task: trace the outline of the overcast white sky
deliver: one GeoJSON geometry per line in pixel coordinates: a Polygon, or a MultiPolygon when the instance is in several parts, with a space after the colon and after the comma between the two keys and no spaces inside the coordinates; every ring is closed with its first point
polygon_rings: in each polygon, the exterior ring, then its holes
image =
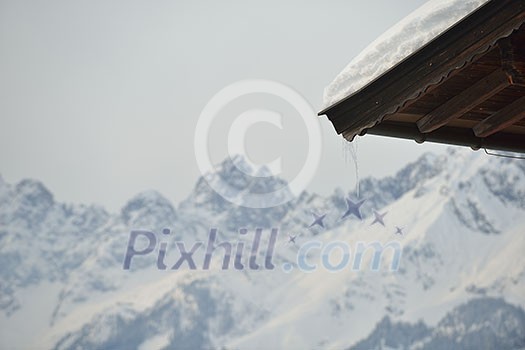
{"type": "MultiPolygon", "coordinates": [[[[154,188],[178,204],[192,189],[199,175],[193,148],[193,137],[198,116],[211,97],[226,85],[242,79],[264,78],[282,82],[298,91],[318,111],[321,105],[323,90],[353,57],[384,31],[425,2],[421,0],[317,1],[140,1],[0,0],[0,174],[11,183],[30,177],[43,181],[60,201],[103,204],[112,211],[118,210],[134,193],[154,188]]],[[[444,146],[367,136],[359,140],[359,165],[361,176],[391,174],[427,150],[442,152],[444,146]]],[[[337,186],[347,189],[355,185],[353,164],[344,164],[340,139],[326,118],[321,118],[323,146],[321,164],[308,190],[328,194],[337,186]]],[[[291,133],[301,133],[300,128],[281,131],[263,125],[254,131],[247,144],[255,160],[263,163],[287,152],[287,157],[301,160],[304,142],[293,143],[291,133]]],[[[213,137],[223,138],[231,120],[225,117],[213,137]]]]}

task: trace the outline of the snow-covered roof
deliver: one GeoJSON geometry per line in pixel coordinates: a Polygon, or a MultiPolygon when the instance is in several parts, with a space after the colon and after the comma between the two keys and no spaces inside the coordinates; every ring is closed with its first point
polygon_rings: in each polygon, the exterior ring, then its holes
{"type": "Polygon", "coordinates": [[[462,19],[490,0],[431,0],[399,22],[374,41],[349,63],[345,68],[324,91],[323,108],[327,108],[358,91],[425,45],[462,19]]]}

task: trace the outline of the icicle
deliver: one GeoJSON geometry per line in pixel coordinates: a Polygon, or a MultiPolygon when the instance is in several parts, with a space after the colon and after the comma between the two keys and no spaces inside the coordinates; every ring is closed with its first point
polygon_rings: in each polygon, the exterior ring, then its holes
{"type": "Polygon", "coordinates": [[[354,164],[356,180],[356,194],[357,198],[360,198],[360,182],[359,173],[358,152],[358,142],[356,137],[353,142],[351,144],[351,149],[350,147],[352,159],[354,164]]]}
{"type": "Polygon", "coordinates": [[[348,165],[349,154],[349,150],[348,141],[347,141],[343,138],[341,141],[341,146],[342,154],[345,166],[347,163],[348,165]]]}
{"type": "Polygon", "coordinates": [[[358,155],[358,142],[355,138],[353,142],[349,142],[344,139],[342,141],[342,150],[345,163],[349,165],[350,157],[353,163],[355,171],[356,182],[356,186],[355,190],[357,198],[361,197],[360,196],[360,180],[359,176],[358,155]]]}

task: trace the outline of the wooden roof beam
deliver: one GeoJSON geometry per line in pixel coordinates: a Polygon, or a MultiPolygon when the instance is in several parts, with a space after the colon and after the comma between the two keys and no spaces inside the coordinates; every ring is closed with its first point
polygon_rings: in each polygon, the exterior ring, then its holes
{"type": "Polygon", "coordinates": [[[513,85],[525,86],[525,49],[520,41],[523,39],[517,35],[513,35],[499,40],[498,45],[500,51],[502,68],[510,77],[513,85]]]}
{"type": "Polygon", "coordinates": [[[502,69],[498,69],[492,73],[440,106],[417,121],[417,125],[421,133],[429,133],[445,125],[451,120],[458,118],[489,98],[512,84],[512,81],[508,74],[502,69]]]}
{"type": "Polygon", "coordinates": [[[395,122],[386,121],[362,132],[360,135],[368,134],[392,137],[410,139],[419,143],[430,142],[450,144],[470,147],[475,150],[483,148],[487,149],[504,151],[525,153],[525,144],[523,141],[523,135],[502,132],[486,137],[482,138],[475,136],[472,129],[453,127],[447,125],[439,129],[432,132],[423,134],[419,130],[416,125],[411,123],[395,122]]]}
{"type": "Polygon", "coordinates": [[[524,96],[497,112],[475,125],[473,129],[474,133],[477,137],[486,137],[494,134],[510,126],[524,118],[525,118],[525,96],[524,96]]]}

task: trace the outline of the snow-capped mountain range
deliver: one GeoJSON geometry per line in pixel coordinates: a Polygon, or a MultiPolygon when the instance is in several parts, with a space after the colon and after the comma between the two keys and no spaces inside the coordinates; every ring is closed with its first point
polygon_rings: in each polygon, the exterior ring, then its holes
{"type": "MultiPolygon", "coordinates": [[[[265,193],[285,185],[284,180],[274,177],[251,177],[241,157],[225,161],[213,172],[198,180],[191,195],[176,207],[156,191],[140,193],[126,203],[119,214],[108,213],[103,207],[58,203],[42,183],[34,180],[24,180],[15,185],[0,181],[0,349],[159,349],[166,348],[199,349],[339,349],[394,348],[429,349],[476,348],[476,344],[488,344],[490,348],[506,349],[525,348],[525,161],[493,157],[470,151],[451,148],[445,156],[428,154],[407,165],[394,176],[381,179],[369,178],[360,181],[360,198],[367,199],[361,208],[364,220],[351,216],[342,220],[347,197],[357,200],[357,194],[335,189],[333,195],[325,197],[304,191],[294,202],[265,210],[233,206],[210,188],[209,181],[225,182],[242,196],[247,191],[265,193]],[[271,228],[280,228],[274,258],[275,270],[220,270],[221,261],[216,258],[210,270],[157,270],[155,254],[135,258],[129,271],[122,268],[131,229],[149,230],[168,243],[206,241],[210,228],[218,228],[220,241],[240,241],[239,228],[247,228],[247,243],[256,228],[264,229],[266,241],[271,228]],[[359,241],[399,242],[404,247],[399,270],[372,271],[365,267],[358,271],[348,269],[333,274],[321,269],[309,274],[296,269],[287,273],[282,270],[283,263],[293,263],[302,244],[314,240],[322,242],[345,241],[351,246],[359,241]],[[313,221],[312,212],[326,215],[324,226],[309,227],[313,221]],[[385,226],[373,222],[373,209],[384,214],[385,226]],[[297,235],[296,244],[288,242],[288,234],[297,235]],[[172,235],[162,235],[162,228],[170,228],[172,235]],[[396,227],[402,228],[403,235],[395,235],[396,227]]],[[[174,261],[176,253],[168,248],[165,260],[174,261]]]]}

